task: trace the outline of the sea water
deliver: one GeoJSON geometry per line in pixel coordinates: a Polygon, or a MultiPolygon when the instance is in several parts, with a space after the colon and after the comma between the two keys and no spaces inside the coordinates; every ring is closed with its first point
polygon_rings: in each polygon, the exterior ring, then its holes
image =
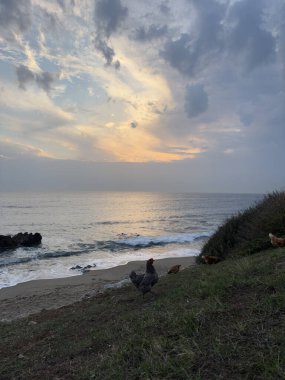
{"type": "Polygon", "coordinates": [[[88,265],[91,270],[105,269],[124,264],[130,261],[172,257],[193,256],[197,255],[207,240],[226,219],[258,202],[264,196],[256,194],[219,194],[173,193],[115,192],[61,192],[57,193],[0,193],[0,235],[13,235],[19,232],[39,232],[42,236],[42,244],[36,247],[24,247],[0,252],[0,288],[10,286],[30,280],[66,277],[81,274],[88,265]]]}

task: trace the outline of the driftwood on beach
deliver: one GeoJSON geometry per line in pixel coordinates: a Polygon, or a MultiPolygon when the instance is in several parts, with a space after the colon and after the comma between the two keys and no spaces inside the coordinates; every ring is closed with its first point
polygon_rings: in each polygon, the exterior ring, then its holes
{"type": "Polygon", "coordinates": [[[42,237],[40,233],[30,233],[26,232],[24,233],[19,233],[13,236],[7,235],[0,235],[0,250],[9,249],[13,249],[22,246],[28,247],[37,245],[41,243],[42,237]]]}

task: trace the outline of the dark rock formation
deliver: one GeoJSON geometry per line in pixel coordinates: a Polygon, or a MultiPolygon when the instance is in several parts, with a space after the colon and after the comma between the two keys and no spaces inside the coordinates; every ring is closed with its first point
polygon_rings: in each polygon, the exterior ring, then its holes
{"type": "Polygon", "coordinates": [[[88,265],[84,267],[83,267],[79,265],[74,266],[69,269],[73,270],[78,270],[82,272],[83,273],[88,272],[90,268],[95,267],[96,267],[96,264],[92,264],[94,265],[88,265]]]}
{"type": "Polygon", "coordinates": [[[83,267],[79,265],[76,265],[76,266],[69,268],[72,270],[79,270],[83,269],[83,267]]]}
{"type": "Polygon", "coordinates": [[[11,249],[16,248],[20,246],[24,246],[26,247],[33,246],[37,245],[41,243],[42,238],[41,234],[37,233],[34,233],[36,234],[24,232],[26,233],[19,233],[13,236],[7,235],[0,235],[0,249],[11,249]]]}
{"type": "Polygon", "coordinates": [[[0,248],[5,248],[9,249],[10,248],[14,248],[16,247],[16,243],[15,242],[12,238],[11,236],[7,235],[8,236],[2,235],[0,235],[0,248]]]}

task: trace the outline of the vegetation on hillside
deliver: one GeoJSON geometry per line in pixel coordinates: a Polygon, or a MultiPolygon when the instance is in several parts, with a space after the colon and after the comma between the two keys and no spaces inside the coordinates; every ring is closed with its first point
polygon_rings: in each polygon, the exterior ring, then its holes
{"type": "Polygon", "coordinates": [[[243,255],[249,255],[271,247],[270,241],[268,235],[270,232],[279,236],[285,236],[285,192],[275,192],[265,196],[263,200],[246,210],[235,215],[230,218],[221,226],[218,229],[208,241],[203,248],[201,254],[198,258],[198,262],[202,255],[210,255],[217,256],[223,259],[228,256],[243,255]]]}

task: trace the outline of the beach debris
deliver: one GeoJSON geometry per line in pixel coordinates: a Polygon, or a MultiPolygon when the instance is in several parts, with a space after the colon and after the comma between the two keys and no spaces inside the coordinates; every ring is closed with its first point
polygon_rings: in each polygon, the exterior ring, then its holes
{"type": "Polygon", "coordinates": [[[175,274],[179,272],[181,265],[174,265],[173,268],[172,266],[168,272],[168,274],[175,274]]]}
{"type": "Polygon", "coordinates": [[[141,236],[139,235],[141,234],[134,233],[132,234],[120,233],[117,235],[119,239],[133,238],[141,236]]]}
{"type": "Polygon", "coordinates": [[[0,249],[12,249],[16,248],[20,246],[24,246],[26,247],[38,245],[41,243],[42,238],[41,234],[37,232],[33,234],[34,233],[30,233],[26,232],[24,233],[19,233],[13,236],[9,235],[0,235],[0,249]]]}

